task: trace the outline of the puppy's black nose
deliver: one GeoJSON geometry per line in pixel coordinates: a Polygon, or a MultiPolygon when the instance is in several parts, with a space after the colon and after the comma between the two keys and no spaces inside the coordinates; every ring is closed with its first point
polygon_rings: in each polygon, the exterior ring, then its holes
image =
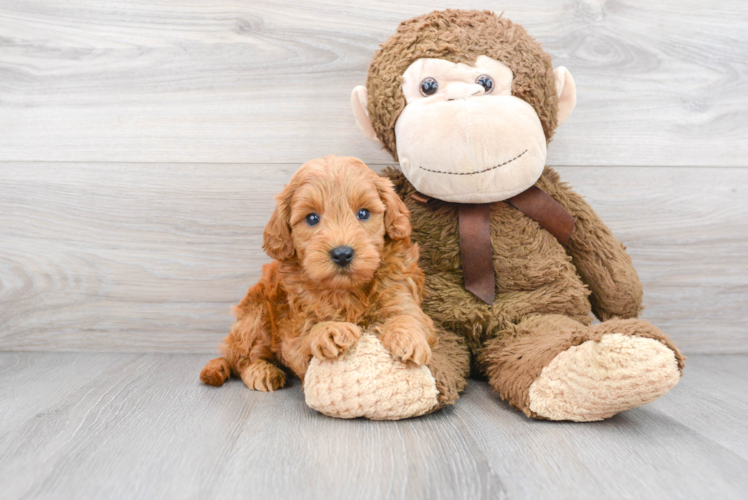
{"type": "Polygon", "coordinates": [[[352,260],[354,256],[354,251],[351,247],[345,246],[338,246],[340,247],[333,248],[330,253],[331,258],[336,265],[343,267],[348,265],[352,260]]]}

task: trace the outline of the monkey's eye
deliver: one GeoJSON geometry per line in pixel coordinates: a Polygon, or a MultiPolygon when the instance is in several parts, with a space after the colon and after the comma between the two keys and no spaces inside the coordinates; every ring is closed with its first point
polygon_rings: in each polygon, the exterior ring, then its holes
{"type": "Polygon", "coordinates": [[[305,221],[306,219],[306,223],[310,226],[314,226],[317,225],[320,221],[320,217],[319,215],[315,213],[310,213],[312,214],[307,215],[305,221]]]}
{"type": "Polygon", "coordinates": [[[422,95],[426,96],[430,96],[437,92],[438,88],[438,84],[437,80],[431,77],[428,77],[421,81],[420,87],[420,91],[422,95]]]}
{"type": "Polygon", "coordinates": [[[491,77],[487,75],[480,75],[476,80],[476,84],[481,85],[484,89],[485,93],[490,93],[494,87],[494,83],[491,77]]]}
{"type": "Polygon", "coordinates": [[[360,209],[357,213],[357,218],[358,220],[365,221],[369,219],[371,214],[369,210],[365,209],[360,209]]]}

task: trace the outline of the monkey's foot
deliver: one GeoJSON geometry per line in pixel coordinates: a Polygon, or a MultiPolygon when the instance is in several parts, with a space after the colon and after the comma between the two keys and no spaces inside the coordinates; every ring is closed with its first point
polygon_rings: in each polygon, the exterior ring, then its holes
{"type": "Polygon", "coordinates": [[[681,375],[674,351],[655,339],[617,333],[609,333],[602,336],[599,341],[590,340],[561,352],[545,367],[529,388],[530,410],[539,417],[552,420],[593,421],[605,419],[618,413],[655,400],[676,385],[681,375]]]}

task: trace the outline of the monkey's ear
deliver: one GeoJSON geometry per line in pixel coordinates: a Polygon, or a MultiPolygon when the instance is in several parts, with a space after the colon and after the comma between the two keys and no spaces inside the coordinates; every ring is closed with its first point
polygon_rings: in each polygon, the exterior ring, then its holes
{"type": "Polygon", "coordinates": [[[411,227],[409,218],[410,212],[404,203],[395,192],[392,182],[388,179],[379,177],[376,184],[380,197],[385,205],[384,223],[386,232],[389,237],[394,240],[401,240],[411,236],[411,227]]]}
{"type": "Polygon", "coordinates": [[[558,125],[560,125],[569,117],[576,105],[576,89],[573,77],[566,67],[560,66],[554,70],[558,100],[558,111],[557,115],[558,125]]]}
{"type": "Polygon", "coordinates": [[[293,256],[295,252],[291,235],[290,224],[290,205],[292,194],[291,186],[289,184],[280,194],[276,196],[276,206],[264,231],[263,248],[268,256],[277,260],[284,260],[293,256]]]}
{"type": "Polygon", "coordinates": [[[366,137],[375,142],[380,142],[374,130],[369,117],[367,108],[368,104],[368,93],[366,87],[359,85],[354,88],[351,95],[351,104],[355,120],[359,128],[364,134],[366,137]]]}

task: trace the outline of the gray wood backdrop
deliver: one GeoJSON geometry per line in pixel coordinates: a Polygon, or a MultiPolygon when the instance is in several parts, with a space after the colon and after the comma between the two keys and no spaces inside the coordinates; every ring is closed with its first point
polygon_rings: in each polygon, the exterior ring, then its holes
{"type": "Polygon", "coordinates": [[[146,0],[40,0],[32,2],[0,0],[0,350],[211,352],[230,326],[229,304],[238,302],[267,259],[260,250],[260,235],[272,208],[272,198],[302,162],[330,153],[358,156],[377,170],[392,161],[357,131],[348,106],[350,88],[363,82],[372,53],[404,19],[442,7],[489,8],[525,25],[553,56],[556,65],[566,65],[575,76],[579,96],[577,109],[550,145],[549,162],[590,201],[629,248],[645,286],[645,316],[668,332],[687,353],[748,353],[748,99],[748,1],[592,1],[510,0],[503,2],[298,1],[180,0],[159,3],[146,0]]]}

